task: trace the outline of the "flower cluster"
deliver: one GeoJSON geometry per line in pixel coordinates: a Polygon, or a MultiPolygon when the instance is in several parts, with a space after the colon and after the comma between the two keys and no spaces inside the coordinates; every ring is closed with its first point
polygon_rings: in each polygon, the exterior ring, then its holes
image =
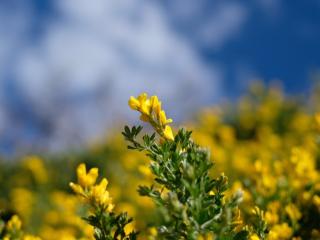
{"type": "Polygon", "coordinates": [[[71,182],[70,186],[75,193],[86,203],[88,203],[91,208],[92,214],[85,218],[84,218],[94,229],[94,238],[97,240],[109,240],[113,239],[122,240],[135,240],[137,233],[134,231],[127,231],[126,228],[131,221],[132,223],[132,219],[127,217],[127,213],[122,213],[117,215],[112,211],[114,207],[111,197],[110,198],[109,193],[106,189],[108,182],[106,178],[102,179],[99,184],[95,184],[98,177],[98,168],[92,168],[87,172],[85,164],[81,163],[77,168],[77,172],[78,184],[71,182]]]}
{"type": "Polygon", "coordinates": [[[149,122],[160,136],[164,137],[165,139],[172,140],[174,139],[172,128],[167,124],[172,123],[172,119],[167,119],[166,114],[164,110],[162,110],[162,104],[159,100],[157,96],[151,96],[149,99],[147,93],[142,93],[136,98],[131,96],[128,102],[129,106],[134,110],[138,110],[141,114],[140,118],[142,121],[149,122]]]}
{"type": "Polygon", "coordinates": [[[0,239],[7,240],[40,240],[42,239],[38,237],[33,235],[27,234],[24,233],[21,228],[22,227],[22,223],[20,219],[17,215],[13,215],[6,224],[3,224],[0,220],[0,239]]]}
{"type": "Polygon", "coordinates": [[[108,182],[106,178],[103,178],[99,184],[95,184],[98,176],[98,168],[92,168],[87,172],[85,164],[81,163],[77,168],[77,172],[78,184],[71,182],[70,186],[74,192],[78,195],[84,200],[91,204],[91,206],[95,208],[99,208],[105,211],[111,212],[115,206],[112,204],[112,200],[109,193],[106,189],[108,182]]]}

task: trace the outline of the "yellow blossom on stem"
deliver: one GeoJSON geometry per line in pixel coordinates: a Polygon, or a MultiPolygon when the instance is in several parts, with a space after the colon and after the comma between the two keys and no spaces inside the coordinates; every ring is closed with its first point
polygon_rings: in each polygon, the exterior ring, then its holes
{"type": "Polygon", "coordinates": [[[72,182],[70,182],[69,185],[75,193],[79,195],[83,195],[84,193],[84,189],[78,184],[76,184],[72,182]]]}
{"type": "Polygon", "coordinates": [[[87,174],[85,163],[81,163],[77,169],[78,180],[78,184],[71,182],[69,185],[75,193],[83,198],[94,208],[98,207],[105,211],[111,212],[115,206],[112,203],[112,199],[109,195],[109,193],[106,189],[108,182],[106,178],[102,179],[99,184],[95,184],[98,176],[98,168],[91,168],[87,174]]]}
{"type": "Polygon", "coordinates": [[[13,230],[17,230],[21,229],[21,225],[22,225],[20,218],[16,215],[13,215],[9,221],[8,221],[7,225],[7,229],[11,231],[13,230]]]}
{"type": "Polygon", "coordinates": [[[296,221],[300,219],[302,215],[298,208],[297,208],[295,204],[291,203],[285,207],[285,210],[288,215],[289,216],[291,220],[296,221]]]}
{"type": "Polygon", "coordinates": [[[164,132],[163,133],[166,139],[170,140],[174,140],[174,138],[172,130],[170,126],[165,126],[164,132]]]}
{"type": "Polygon", "coordinates": [[[106,178],[103,178],[99,184],[92,187],[92,191],[91,196],[93,197],[95,202],[99,204],[103,209],[107,209],[107,211],[111,212],[114,206],[112,203],[112,199],[110,198],[109,193],[106,189],[108,182],[106,178]]]}
{"type": "Polygon", "coordinates": [[[84,165],[83,163],[79,165],[77,169],[78,182],[81,186],[85,188],[88,187],[93,186],[91,185],[95,184],[96,180],[98,176],[98,170],[99,169],[95,168],[90,169],[88,173],[87,174],[85,163],[84,165]]]}
{"type": "Polygon", "coordinates": [[[268,236],[267,240],[281,240],[290,239],[293,233],[292,227],[291,229],[287,223],[281,223],[283,224],[274,225],[271,229],[268,236]]]}
{"type": "Polygon", "coordinates": [[[131,96],[128,103],[131,109],[138,111],[141,113],[140,119],[145,122],[149,122],[159,135],[168,140],[174,140],[174,136],[171,127],[167,124],[172,123],[172,119],[168,119],[164,110],[162,110],[161,105],[162,105],[157,96],[151,96],[149,100],[147,93],[142,93],[136,98],[131,96]]]}
{"type": "Polygon", "coordinates": [[[254,234],[250,236],[249,239],[250,240],[260,240],[260,239],[257,234],[254,234]]]}

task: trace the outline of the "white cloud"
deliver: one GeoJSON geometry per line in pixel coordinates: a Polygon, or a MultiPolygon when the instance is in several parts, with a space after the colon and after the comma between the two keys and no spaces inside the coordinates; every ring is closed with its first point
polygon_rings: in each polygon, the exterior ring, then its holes
{"type": "Polygon", "coordinates": [[[183,32],[190,36],[187,36],[201,47],[205,47],[216,50],[224,46],[230,40],[236,38],[243,28],[249,17],[250,8],[249,8],[248,3],[236,1],[213,1],[201,0],[197,1],[179,0],[175,0],[168,8],[172,15],[171,17],[175,23],[177,25],[181,28],[183,32]]]}
{"type": "Polygon", "coordinates": [[[44,120],[48,126],[48,141],[44,139],[44,144],[53,149],[58,149],[62,146],[81,143],[89,139],[94,138],[115,122],[118,117],[131,117],[137,115],[128,111],[127,100],[130,95],[136,95],[143,91],[158,95],[163,99],[169,115],[178,118],[192,112],[198,107],[217,96],[219,92],[219,82],[222,77],[220,71],[215,67],[207,66],[187,39],[178,34],[171,26],[163,7],[154,2],[142,1],[93,0],[89,1],[83,0],[55,1],[58,18],[52,19],[45,25],[46,32],[37,39],[36,44],[31,44],[23,50],[17,58],[14,71],[17,84],[32,106],[36,116],[44,120]]]}
{"type": "Polygon", "coordinates": [[[218,5],[217,8],[212,10],[207,19],[205,23],[199,28],[198,33],[199,40],[203,42],[206,45],[212,48],[218,48],[237,35],[241,31],[243,26],[248,18],[248,9],[241,4],[237,3],[230,2],[218,5]]]}
{"type": "MultiPolygon", "coordinates": [[[[217,49],[221,47],[239,34],[249,17],[248,6],[234,1],[218,1],[209,8],[207,0],[192,1],[178,0],[171,2],[168,9],[156,1],[136,0],[121,1],[115,0],[59,0],[51,2],[55,8],[54,15],[43,23],[43,32],[36,37],[36,42],[28,41],[24,34],[33,24],[27,4],[21,6],[20,11],[0,11],[0,84],[4,83],[10,74],[21,94],[32,110],[32,114],[43,126],[45,134],[35,143],[54,150],[81,143],[100,135],[120,117],[133,119],[138,114],[130,112],[126,102],[130,95],[136,95],[143,91],[159,95],[163,100],[169,116],[178,119],[194,112],[197,108],[223,95],[220,84],[223,79],[223,73],[215,63],[208,65],[198,53],[199,45],[217,49]],[[186,31],[177,31],[173,22],[186,31]],[[10,58],[10,65],[6,62],[10,58]]],[[[14,129],[15,134],[25,130],[21,119],[16,123],[1,101],[0,106],[0,129],[14,129]]],[[[22,139],[16,144],[25,146],[27,139],[22,139]]],[[[5,97],[0,90],[0,100],[5,97]]]]}

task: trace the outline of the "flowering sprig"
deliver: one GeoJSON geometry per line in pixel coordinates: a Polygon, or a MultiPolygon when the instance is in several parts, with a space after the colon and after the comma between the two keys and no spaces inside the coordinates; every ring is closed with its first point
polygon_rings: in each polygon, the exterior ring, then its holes
{"type": "Polygon", "coordinates": [[[113,211],[114,205],[108,191],[106,189],[108,182],[106,178],[102,179],[99,184],[95,184],[98,177],[98,168],[92,168],[87,172],[85,164],[82,163],[78,166],[77,171],[77,175],[78,183],[74,183],[72,182],[69,184],[73,191],[86,203],[91,207],[93,214],[83,219],[93,226],[95,231],[94,234],[95,239],[100,240],[110,240],[114,239],[127,240],[132,240],[136,239],[137,233],[133,231],[127,234],[124,229],[126,225],[132,221],[132,219],[127,217],[127,213],[121,213],[117,216],[113,211]]]}
{"type": "MultiPolygon", "coordinates": [[[[157,239],[201,239],[211,236],[215,239],[248,239],[251,230],[244,226],[238,206],[242,198],[242,194],[237,194],[229,199],[225,199],[225,193],[228,188],[228,182],[227,177],[223,174],[219,177],[215,179],[210,177],[209,172],[213,165],[209,157],[209,152],[205,149],[195,144],[191,138],[191,132],[183,129],[179,130],[175,137],[171,134],[167,134],[165,130],[172,120],[167,120],[158,97],[152,96],[149,100],[144,92],[137,98],[131,97],[129,101],[129,106],[133,109],[139,111],[141,115],[140,119],[151,124],[157,133],[166,140],[158,144],[155,140],[155,134],[143,136],[143,141],[138,141],[137,137],[142,130],[142,126],[130,128],[126,126],[123,133],[125,139],[131,143],[128,148],[146,152],[151,160],[150,169],[155,178],[155,183],[150,186],[140,186],[138,190],[141,196],[146,196],[152,199],[156,204],[163,221],[157,227],[157,239]]],[[[167,132],[172,132],[171,129],[167,132]]]]}
{"type": "Polygon", "coordinates": [[[147,93],[143,93],[136,98],[131,96],[128,102],[129,106],[134,110],[138,110],[141,114],[140,118],[142,121],[149,122],[158,134],[162,137],[168,140],[173,140],[174,138],[172,128],[167,124],[172,123],[172,119],[167,119],[166,114],[164,110],[162,110],[162,104],[159,100],[157,96],[151,96],[149,99],[147,93]]]}
{"type": "Polygon", "coordinates": [[[0,239],[7,240],[41,240],[41,238],[36,236],[24,233],[24,231],[22,229],[22,223],[18,215],[13,215],[6,223],[1,220],[0,221],[0,239]]]}
{"type": "Polygon", "coordinates": [[[265,214],[263,210],[262,210],[257,206],[252,209],[251,213],[253,216],[253,226],[249,227],[251,228],[250,231],[251,232],[250,237],[249,239],[252,240],[265,240],[263,239],[274,240],[266,237],[268,237],[268,229],[267,223],[265,219],[265,214]]]}
{"type": "Polygon", "coordinates": [[[69,184],[73,191],[94,208],[98,208],[104,211],[111,212],[115,206],[112,203],[112,199],[109,195],[109,193],[106,189],[108,182],[106,178],[102,179],[99,184],[95,184],[98,176],[98,168],[91,168],[87,174],[85,163],[84,165],[83,163],[78,166],[77,170],[78,184],[72,182],[69,184]]]}

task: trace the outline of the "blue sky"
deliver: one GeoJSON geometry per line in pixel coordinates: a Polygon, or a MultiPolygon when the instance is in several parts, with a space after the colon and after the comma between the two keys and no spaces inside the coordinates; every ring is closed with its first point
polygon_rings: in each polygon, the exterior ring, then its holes
{"type": "Polygon", "coordinates": [[[260,79],[267,83],[278,80],[288,94],[307,94],[310,89],[312,74],[318,73],[320,65],[320,1],[250,0],[246,1],[176,0],[153,1],[139,0],[124,1],[112,0],[51,0],[1,0],[0,5],[0,101],[0,153],[10,154],[16,151],[27,152],[41,150],[55,151],[70,147],[75,147],[102,136],[121,119],[135,119],[135,114],[129,111],[126,104],[128,97],[144,91],[159,95],[163,100],[169,115],[178,120],[186,119],[201,106],[214,104],[226,99],[236,100],[253,80],[260,79]]]}

